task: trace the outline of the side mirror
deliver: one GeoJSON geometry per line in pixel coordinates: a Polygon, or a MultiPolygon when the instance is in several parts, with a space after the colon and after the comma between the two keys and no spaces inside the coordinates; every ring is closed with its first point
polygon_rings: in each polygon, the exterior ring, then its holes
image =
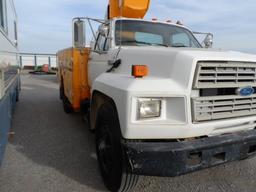
{"type": "Polygon", "coordinates": [[[14,40],[14,44],[17,48],[18,44],[18,41],[16,40],[14,40]]]}
{"type": "Polygon", "coordinates": [[[102,35],[102,36],[107,38],[109,33],[109,31],[108,27],[104,26],[100,28],[99,31],[100,35],[102,35]]]}
{"type": "Polygon", "coordinates": [[[79,19],[79,20],[74,21],[73,24],[73,47],[78,48],[84,48],[86,46],[85,29],[85,22],[79,19]]]}
{"type": "Polygon", "coordinates": [[[205,48],[212,48],[213,44],[213,34],[210,33],[208,34],[207,35],[203,42],[205,46],[205,48]]]}

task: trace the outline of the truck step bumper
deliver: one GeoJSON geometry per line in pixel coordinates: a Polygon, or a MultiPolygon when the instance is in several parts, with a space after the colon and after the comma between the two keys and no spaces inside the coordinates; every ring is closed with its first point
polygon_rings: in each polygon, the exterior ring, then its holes
{"type": "Polygon", "coordinates": [[[182,175],[191,172],[211,167],[233,161],[247,158],[256,154],[256,130],[251,130],[249,131],[236,133],[225,135],[204,138],[191,141],[175,142],[139,142],[123,141],[123,145],[130,167],[131,172],[139,175],[172,177],[182,175]]]}

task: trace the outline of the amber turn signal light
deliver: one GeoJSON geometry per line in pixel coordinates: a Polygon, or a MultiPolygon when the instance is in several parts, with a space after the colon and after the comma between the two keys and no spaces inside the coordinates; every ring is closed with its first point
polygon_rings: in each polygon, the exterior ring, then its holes
{"type": "Polygon", "coordinates": [[[148,75],[149,73],[149,71],[148,66],[144,65],[133,65],[132,68],[132,76],[134,76],[136,78],[141,78],[148,75]]]}

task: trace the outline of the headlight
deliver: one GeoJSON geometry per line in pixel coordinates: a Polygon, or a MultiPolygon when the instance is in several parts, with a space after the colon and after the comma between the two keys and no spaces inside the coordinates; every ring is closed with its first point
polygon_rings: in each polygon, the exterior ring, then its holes
{"type": "Polygon", "coordinates": [[[137,114],[138,119],[153,118],[162,116],[161,115],[161,100],[159,99],[141,98],[139,99],[138,100],[138,110],[137,114]]]}

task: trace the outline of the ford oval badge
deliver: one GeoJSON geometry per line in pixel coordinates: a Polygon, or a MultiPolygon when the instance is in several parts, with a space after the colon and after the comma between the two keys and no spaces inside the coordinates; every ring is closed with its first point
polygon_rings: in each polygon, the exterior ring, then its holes
{"type": "Polygon", "coordinates": [[[250,95],[254,94],[254,92],[255,92],[253,87],[243,87],[245,88],[240,88],[237,90],[237,94],[241,96],[252,96],[250,95]]]}

